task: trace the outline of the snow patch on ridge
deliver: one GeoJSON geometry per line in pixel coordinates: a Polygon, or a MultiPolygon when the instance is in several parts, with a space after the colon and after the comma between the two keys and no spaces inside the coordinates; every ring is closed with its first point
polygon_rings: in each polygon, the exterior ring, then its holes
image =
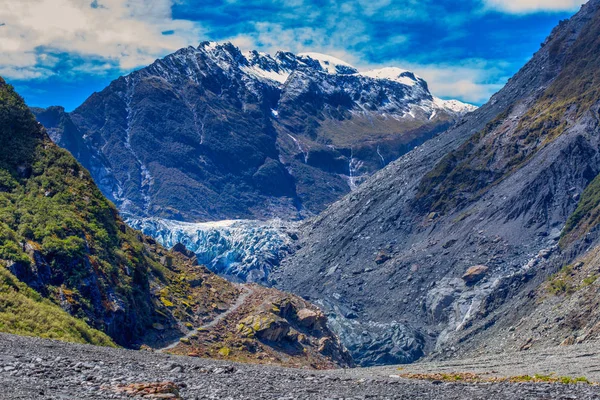
{"type": "Polygon", "coordinates": [[[343,71],[347,71],[352,70],[356,71],[356,68],[346,62],[335,57],[319,53],[311,52],[297,54],[300,59],[305,58],[309,58],[318,62],[324,71],[330,74],[337,74],[343,71]]]}
{"type": "MultiPolygon", "coordinates": [[[[295,55],[291,53],[278,53],[274,56],[263,52],[249,51],[243,53],[230,43],[204,42],[196,49],[190,47],[192,51],[201,53],[208,57],[216,66],[228,74],[232,74],[237,70],[248,78],[247,83],[258,80],[274,86],[281,87],[286,83],[294,72],[299,69],[307,69],[321,72],[331,75],[361,77],[378,81],[394,82],[405,86],[404,97],[397,100],[406,102],[417,101],[425,113],[415,112],[426,120],[435,118],[442,111],[459,116],[476,109],[476,107],[456,100],[443,100],[431,95],[427,87],[427,83],[419,76],[408,70],[396,67],[387,67],[364,71],[360,71],[349,63],[333,56],[315,52],[306,52],[295,55]]],[[[197,73],[202,73],[195,56],[192,56],[191,68],[186,65],[186,72],[191,77],[197,73]]],[[[416,118],[412,110],[406,110],[402,113],[390,116],[395,119],[406,117],[416,118]]],[[[380,111],[394,114],[394,110],[388,108],[396,108],[397,104],[383,104],[380,111]]],[[[321,89],[327,93],[333,93],[337,88],[330,85],[326,80],[321,89]]],[[[187,59],[190,55],[177,54],[173,57],[178,59],[181,64],[188,64],[187,59]]],[[[162,71],[168,76],[168,71],[162,71]]],[[[156,67],[162,69],[161,64],[156,67]]]]}
{"type": "Polygon", "coordinates": [[[461,102],[457,100],[445,100],[435,97],[433,99],[433,104],[436,108],[441,109],[445,109],[450,110],[457,113],[465,113],[475,111],[478,107],[470,104],[461,102]]]}
{"type": "Polygon", "coordinates": [[[267,79],[273,81],[283,84],[287,81],[291,73],[287,71],[280,70],[279,72],[275,71],[263,69],[257,66],[244,66],[240,68],[243,72],[259,78],[267,79]]]}
{"type": "Polygon", "coordinates": [[[362,72],[361,71],[360,75],[374,79],[394,81],[408,86],[415,86],[421,78],[411,72],[410,71],[395,67],[385,67],[387,68],[378,69],[362,72]],[[412,79],[413,75],[416,79],[412,79]]]}

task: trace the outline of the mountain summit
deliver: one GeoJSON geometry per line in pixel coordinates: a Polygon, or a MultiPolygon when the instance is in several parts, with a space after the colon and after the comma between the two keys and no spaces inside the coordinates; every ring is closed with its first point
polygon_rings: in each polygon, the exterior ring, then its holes
{"type": "Polygon", "coordinates": [[[295,219],[316,213],[354,188],[367,176],[443,130],[475,107],[455,101],[445,101],[431,95],[425,81],[411,72],[393,68],[363,72],[334,57],[313,53],[298,54],[279,52],[273,55],[252,51],[244,53],[230,43],[203,42],[197,47],[184,48],[145,68],[118,79],[101,92],[94,94],[70,115],[53,116],[46,110],[34,110],[60,145],[71,151],[89,169],[102,190],[123,212],[137,217],[150,216],[195,221],[239,218],[262,219],[276,217],[295,219]]]}

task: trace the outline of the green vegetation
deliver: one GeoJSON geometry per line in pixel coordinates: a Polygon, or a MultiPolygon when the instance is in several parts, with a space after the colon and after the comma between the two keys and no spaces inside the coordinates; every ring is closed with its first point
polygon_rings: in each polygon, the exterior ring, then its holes
{"type": "MultiPolygon", "coordinates": [[[[561,73],[521,119],[517,127],[505,133],[496,130],[507,120],[511,108],[500,115],[456,150],[447,155],[423,179],[418,189],[417,204],[427,212],[435,211],[442,213],[461,208],[478,199],[491,187],[504,179],[520,167],[538,152],[561,135],[587,112],[593,112],[591,107],[600,100],[600,54],[597,50],[600,46],[600,18],[594,18],[564,55],[563,42],[557,39],[550,50],[552,62],[565,62],[561,73]],[[503,137],[500,142],[492,133],[503,137]]],[[[600,178],[594,182],[582,197],[580,206],[568,223],[565,232],[569,233],[578,225],[578,236],[585,233],[588,227],[600,222],[600,178]]]]}
{"type": "Polygon", "coordinates": [[[523,375],[508,377],[495,377],[483,376],[473,373],[433,373],[417,374],[408,373],[399,375],[403,378],[435,381],[456,382],[481,383],[485,382],[490,383],[508,382],[513,383],[541,383],[564,384],[596,384],[583,377],[556,376],[555,374],[545,375],[541,374],[529,375],[523,375]]]}
{"type": "Polygon", "coordinates": [[[54,304],[18,280],[2,266],[0,266],[0,332],[54,339],[71,342],[82,343],[115,347],[111,339],[103,333],[89,327],[86,323],[71,316],[54,304]]]}
{"type": "Polygon", "coordinates": [[[567,244],[583,236],[594,226],[600,222],[600,175],[598,175],[587,187],[582,194],[576,210],[572,213],[568,219],[562,234],[561,245],[567,244]]]}
{"type": "Polygon", "coordinates": [[[97,329],[108,332],[117,343],[125,346],[140,339],[154,322],[167,322],[173,318],[163,305],[150,294],[151,281],[158,280],[167,284],[173,273],[160,264],[158,253],[149,251],[142,235],[128,228],[119,217],[116,209],[101,193],[86,170],[66,151],[53,144],[14,89],[0,78],[0,219],[0,261],[11,269],[24,284],[35,284],[36,290],[53,303],[69,309],[72,315],[83,320],[78,325],[64,316],[55,318],[56,324],[70,324],[75,331],[48,325],[52,309],[49,302],[41,302],[27,314],[25,305],[33,296],[27,295],[11,306],[16,317],[2,325],[1,330],[39,336],[46,325],[49,329],[47,334],[57,339],[98,342],[102,341],[83,329],[85,322],[97,329]],[[37,316],[35,310],[40,311],[41,322],[30,321],[37,316]]]}
{"type": "Polygon", "coordinates": [[[573,292],[574,288],[566,281],[563,279],[558,278],[551,280],[550,283],[548,290],[551,294],[557,295],[562,294],[568,294],[573,292]]]}
{"type": "Polygon", "coordinates": [[[589,276],[583,279],[582,284],[582,286],[589,286],[595,283],[598,278],[598,276],[596,275],[591,275],[593,276],[589,276]]]}
{"type": "Polygon", "coordinates": [[[590,381],[586,377],[581,377],[555,376],[554,374],[549,375],[535,374],[534,376],[526,375],[517,376],[509,378],[508,381],[515,383],[523,382],[544,383],[576,384],[580,383],[589,384],[594,384],[590,381]]]}
{"type": "Polygon", "coordinates": [[[589,110],[598,100],[600,96],[600,54],[597,50],[600,45],[600,19],[595,15],[587,25],[569,51],[567,61],[559,76],[544,94],[537,108],[541,110],[546,108],[546,114],[551,115],[574,108],[578,117],[589,110]]]}
{"type": "Polygon", "coordinates": [[[565,265],[560,271],[553,275],[548,278],[549,282],[548,281],[547,292],[553,295],[572,294],[576,289],[576,285],[573,283],[574,277],[573,269],[572,265],[565,265]]]}
{"type": "Polygon", "coordinates": [[[423,206],[426,210],[444,213],[452,209],[459,208],[478,199],[493,182],[497,181],[501,174],[491,170],[488,165],[494,156],[493,141],[484,140],[500,126],[510,113],[510,107],[485,126],[485,128],[473,136],[456,150],[443,157],[433,170],[426,174],[420,183],[416,197],[416,201],[423,206]]]}
{"type": "Polygon", "coordinates": [[[227,347],[224,347],[220,349],[218,353],[222,356],[226,358],[230,356],[231,352],[231,349],[227,347]]]}
{"type": "Polygon", "coordinates": [[[582,289],[595,283],[598,278],[598,274],[592,272],[583,278],[581,277],[585,275],[585,269],[581,270],[581,268],[585,265],[583,262],[579,262],[580,265],[576,268],[571,265],[566,265],[557,273],[549,277],[547,286],[546,287],[547,292],[553,295],[557,296],[565,294],[568,295],[572,294],[582,289]]]}
{"type": "MultiPolygon", "coordinates": [[[[570,119],[574,119],[589,111],[593,105],[597,103],[600,98],[600,54],[597,50],[600,45],[600,18],[594,18],[587,26],[571,49],[571,57],[559,77],[546,92],[535,110],[540,115],[549,118],[568,115],[570,119]]],[[[566,245],[582,237],[594,226],[600,222],[600,177],[596,177],[588,186],[582,195],[577,208],[567,221],[561,240],[561,246],[566,245]]]]}

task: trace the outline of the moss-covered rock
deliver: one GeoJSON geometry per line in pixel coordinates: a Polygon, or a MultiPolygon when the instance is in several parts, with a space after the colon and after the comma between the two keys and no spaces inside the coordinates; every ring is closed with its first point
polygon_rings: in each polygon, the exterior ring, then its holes
{"type": "Polygon", "coordinates": [[[238,330],[244,337],[256,337],[263,340],[274,342],[280,342],[287,336],[290,330],[290,326],[287,321],[271,313],[265,313],[257,315],[250,315],[239,322],[238,330]]]}

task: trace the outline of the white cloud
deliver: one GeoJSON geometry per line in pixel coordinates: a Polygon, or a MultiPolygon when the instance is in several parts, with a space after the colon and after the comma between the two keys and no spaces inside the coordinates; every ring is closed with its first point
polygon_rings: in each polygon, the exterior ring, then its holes
{"type": "MultiPolygon", "coordinates": [[[[70,74],[103,74],[116,68],[122,71],[149,64],[155,59],[187,45],[194,45],[204,39],[203,30],[196,21],[174,20],[171,9],[174,3],[183,0],[16,0],[0,7],[0,75],[13,79],[42,79],[68,70],[70,74]],[[172,31],[169,36],[162,33],[172,31]]],[[[416,0],[404,0],[400,7],[395,0],[324,0],[322,8],[316,8],[313,3],[303,0],[272,0],[281,6],[276,23],[268,20],[247,21],[252,28],[239,35],[228,39],[244,50],[255,49],[271,52],[285,50],[297,53],[311,51],[326,53],[346,61],[362,69],[377,67],[363,64],[375,54],[387,54],[392,47],[399,55],[410,46],[411,37],[400,33],[381,41],[373,40],[370,19],[382,22],[429,19],[431,12],[446,25],[453,27],[460,26],[468,14],[455,15],[446,13],[433,3],[416,0]],[[302,25],[290,23],[302,18],[302,25]]],[[[395,66],[412,70],[427,80],[433,94],[446,98],[455,98],[474,103],[483,103],[505,83],[507,66],[482,60],[467,60],[458,64],[420,64],[399,59],[384,62],[386,66],[395,66]]],[[[541,10],[561,10],[576,7],[581,0],[481,0],[489,10],[517,13],[525,13],[541,10]]],[[[224,0],[228,4],[238,7],[248,6],[253,0],[224,0]]],[[[451,29],[458,34],[462,32],[457,29],[451,29]]]]}
{"type": "Polygon", "coordinates": [[[428,83],[432,92],[437,96],[445,98],[458,98],[464,101],[478,104],[486,102],[492,95],[504,86],[509,77],[505,75],[505,70],[498,68],[488,61],[480,60],[469,60],[458,65],[409,65],[408,67],[424,78],[428,83]]]}
{"type": "MultiPolygon", "coordinates": [[[[371,50],[376,49],[378,45],[372,41],[367,29],[361,21],[356,20],[348,21],[338,20],[334,22],[328,21],[324,24],[314,24],[314,26],[290,28],[282,24],[269,22],[255,22],[252,30],[248,33],[224,39],[231,42],[243,50],[249,50],[256,49],[273,54],[278,51],[289,51],[294,53],[313,52],[324,53],[342,59],[351,64],[360,63],[362,55],[345,49],[356,47],[367,48],[371,50]]],[[[396,35],[386,42],[385,46],[395,46],[399,48],[407,41],[407,37],[402,35],[396,35]]]]}
{"type": "Polygon", "coordinates": [[[52,74],[52,67],[57,61],[50,55],[64,53],[73,56],[102,60],[124,70],[148,64],[164,54],[185,46],[199,42],[202,31],[197,23],[183,20],[173,20],[171,11],[174,0],[20,0],[7,2],[0,9],[0,30],[0,73],[9,78],[18,79],[42,78],[52,74]],[[173,31],[173,35],[163,35],[164,31],[173,31]]]}
{"type": "Polygon", "coordinates": [[[485,5],[490,8],[504,12],[519,14],[523,14],[539,12],[547,12],[574,11],[588,0],[484,0],[485,5]]]}

